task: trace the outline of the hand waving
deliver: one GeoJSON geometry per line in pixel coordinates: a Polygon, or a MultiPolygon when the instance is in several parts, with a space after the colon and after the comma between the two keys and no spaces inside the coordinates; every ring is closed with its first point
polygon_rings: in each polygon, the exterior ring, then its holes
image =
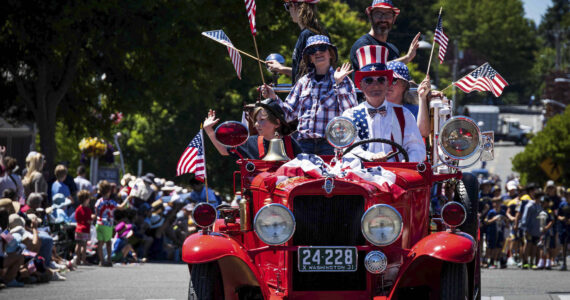
{"type": "Polygon", "coordinates": [[[406,55],[406,62],[404,63],[408,63],[411,62],[416,55],[416,52],[419,46],[419,41],[421,34],[419,31],[411,43],[408,51],[406,55]]]}
{"type": "Polygon", "coordinates": [[[204,121],[203,127],[206,132],[213,132],[213,126],[217,124],[219,121],[219,119],[216,119],[216,115],[214,110],[210,109],[207,117],[204,121]]]}
{"type": "Polygon", "coordinates": [[[340,84],[344,79],[346,76],[353,72],[353,71],[349,62],[342,64],[342,67],[337,67],[337,68],[334,74],[334,79],[336,83],[336,84],[340,84]]]}

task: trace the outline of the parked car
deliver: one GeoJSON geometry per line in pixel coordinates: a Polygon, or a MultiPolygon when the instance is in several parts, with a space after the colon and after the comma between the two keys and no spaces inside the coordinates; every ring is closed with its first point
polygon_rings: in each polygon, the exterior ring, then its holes
{"type": "MultiPolygon", "coordinates": [[[[452,117],[450,100],[431,100],[434,136],[428,142],[428,159],[422,163],[400,162],[358,162],[346,167],[352,149],[366,143],[379,142],[393,145],[407,162],[407,153],[401,146],[389,140],[377,139],[355,142],[355,128],[350,120],[340,117],[333,119],[327,127],[327,139],[336,149],[336,155],[319,157],[303,154],[288,162],[280,140],[272,139],[266,160],[238,159],[239,170],[234,173],[234,192],[242,198],[238,207],[224,205],[216,208],[206,203],[197,204],[192,216],[196,225],[202,227],[201,231],[189,236],[184,243],[182,258],[188,265],[190,274],[188,299],[461,299],[481,299],[480,265],[480,241],[477,208],[478,181],[473,175],[459,170],[481,160],[492,159],[493,145],[492,134],[481,132],[473,120],[462,116],[452,117]],[[456,188],[450,197],[441,192],[443,183],[456,188]],[[435,207],[432,200],[432,191],[442,205],[440,210],[435,207]]],[[[227,122],[216,128],[216,137],[224,144],[234,147],[244,142],[248,135],[245,127],[239,122],[227,122]]]]}

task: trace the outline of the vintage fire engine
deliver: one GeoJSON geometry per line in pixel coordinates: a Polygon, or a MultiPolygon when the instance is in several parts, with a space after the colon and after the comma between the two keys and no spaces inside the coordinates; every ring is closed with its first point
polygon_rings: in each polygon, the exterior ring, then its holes
{"type": "MultiPolygon", "coordinates": [[[[196,206],[191,217],[202,230],[188,237],[184,243],[182,258],[188,265],[191,276],[188,299],[480,299],[479,234],[477,212],[477,179],[469,173],[461,173],[461,169],[480,161],[493,159],[493,132],[481,132],[473,119],[461,116],[451,117],[452,102],[444,98],[430,101],[432,133],[426,143],[428,159],[420,163],[401,162],[389,163],[363,162],[364,168],[379,167],[396,175],[393,185],[400,192],[390,193],[371,182],[341,176],[332,171],[321,177],[290,176],[276,184],[269,180],[289,158],[284,154],[282,140],[271,140],[270,150],[263,160],[238,159],[239,171],[234,172],[234,191],[242,197],[238,207],[222,206],[216,208],[205,202],[196,206]],[[448,200],[441,191],[444,184],[455,188],[448,200]]],[[[364,143],[379,142],[393,144],[406,159],[408,155],[401,146],[389,140],[377,139],[355,142],[355,128],[350,120],[338,116],[327,125],[327,139],[336,149],[335,157],[322,157],[325,169],[334,169],[352,149],[364,143]]],[[[247,129],[241,123],[229,121],[216,128],[216,136],[223,144],[235,147],[244,142],[248,135],[247,129]]]]}

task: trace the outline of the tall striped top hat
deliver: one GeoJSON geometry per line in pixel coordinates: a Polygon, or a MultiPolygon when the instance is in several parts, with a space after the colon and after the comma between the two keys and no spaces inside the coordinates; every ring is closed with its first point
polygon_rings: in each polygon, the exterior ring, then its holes
{"type": "Polygon", "coordinates": [[[355,83],[358,88],[360,88],[360,81],[364,78],[370,76],[386,76],[390,85],[393,77],[393,70],[388,70],[386,65],[388,57],[389,52],[387,48],[383,46],[371,45],[367,45],[362,47],[358,49],[356,53],[359,65],[359,70],[355,72],[355,83]]]}
{"type": "Polygon", "coordinates": [[[375,8],[384,8],[391,9],[397,17],[401,10],[394,6],[391,0],[373,0],[372,5],[368,7],[367,6],[366,13],[369,14],[375,8]]]}

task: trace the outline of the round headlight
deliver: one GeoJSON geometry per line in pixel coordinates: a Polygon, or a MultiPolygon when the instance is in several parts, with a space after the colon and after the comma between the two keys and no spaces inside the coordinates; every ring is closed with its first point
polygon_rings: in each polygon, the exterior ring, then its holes
{"type": "Polygon", "coordinates": [[[286,206],[279,204],[268,204],[260,209],[257,213],[254,220],[254,230],[259,238],[265,243],[269,245],[279,245],[288,241],[293,235],[295,228],[295,221],[292,213],[286,206]]]}
{"type": "Polygon", "coordinates": [[[439,143],[444,153],[454,159],[466,159],[476,153],[479,148],[480,142],[480,129],[473,120],[467,117],[461,116],[452,118],[445,123],[442,127],[439,136],[439,143]]]}
{"type": "Polygon", "coordinates": [[[365,238],[374,245],[379,246],[387,246],[397,240],[401,233],[402,229],[402,218],[400,214],[396,209],[389,205],[383,204],[378,204],[369,208],[362,217],[361,224],[362,232],[365,238]]]}
{"type": "Polygon", "coordinates": [[[354,142],[356,135],[356,127],[349,118],[343,117],[335,117],[328,123],[325,132],[327,140],[333,147],[338,148],[344,148],[350,146],[354,142]]]}

